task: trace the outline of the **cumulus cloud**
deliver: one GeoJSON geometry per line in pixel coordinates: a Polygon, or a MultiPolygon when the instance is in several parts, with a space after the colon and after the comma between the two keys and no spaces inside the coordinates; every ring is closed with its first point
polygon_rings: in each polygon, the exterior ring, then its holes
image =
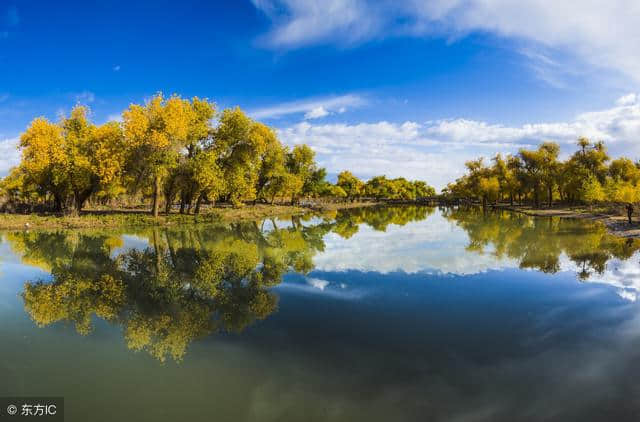
{"type": "Polygon", "coordinates": [[[572,153],[576,139],[582,136],[605,141],[613,155],[624,154],[636,159],[640,153],[640,104],[635,93],[620,98],[612,108],[579,114],[570,122],[531,123],[518,126],[510,126],[466,119],[451,119],[422,122],[408,121],[401,123],[383,122],[351,124],[340,123],[316,124],[306,121],[279,130],[279,135],[284,142],[290,145],[305,143],[311,146],[317,152],[320,163],[326,167],[330,173],[337,173],[345,169],[353,169],[360,177],[370,177],[377,174],[385,174],[394,177],[422,178],[440,189],[464,172],[464,161],[480,155],[490,156],[498,152],[513,153],[521,147],[533,147],[543,141],[552,140],[560,143],[565,154],[572,153]]]}
{"type": "Polygon", "coordinates": [[[320,106],[313,109],[305,113],[304,118],[307,119],[315,119],[327,116],[329,113],[324,107],[320,106]]]}
{"type": "Polygon", "coordinates": [[[349,108],[353,108],[362,106],[366,104],[366,100],[361,96],[353,94],[346,95],[289,102],[255,110],[248,112],[251,116],[257,119],[272,119],[295,114],[303,114],[305,119],[314,119],[327,116],[332,113],[344,113],[349,108]]]}
{"type": "Polygon", "coordinates": [[[20,153],[17,148],[19,143],[19,139],[17,138],[8,139],[0,140],[0,177],[6,176],[11,168],[19,164],[20,158],[20,153]]]}
{"type": "Polygon", "coordinates": [[[576,56],[593,65],[610,68],[623,73],[637,81],[640,74],[640,26],[636,25],[640,17],[640,2],[629,0],[611,0],[607,2],[570,0],[559,2],[535,0],[435,0],[427,2],[411,0],[330,0],[321,3],[309,0],[253,0],[253,4],[272,20],[273,28],[265,37],[266,44],[278,48],[294,48],[311,44],[336,42],[352,44],[390,36],[445,36],[449,38],[459,37],[471,32],[488,33],[526,45],[540,46],[563,52],[567,55],[576,56]]]}
{"type": "Polygon", "coordinates": [[[438,144],[434,140],[426,138],[423,133],[423,126],[415,122],[393,123],[383,121],[374,123],[346,124],[315,124],[304,122],[279,130],[279,136],[287,144],[292,146],[303,143],[309,145],[317,152],[319,162],[331,173],[337,173],[345,169],[353,170],[358,176],[367,178],[377,174],[386,174],[393,177],[403,176],[412,179],[420,178],[438,186],[445,186],[449,177],[461,175],[462,165],[457,160],[473,157],[468,152],[460,151],[463,155],[445,157],[439,152],[425,148],[438,144]]]}

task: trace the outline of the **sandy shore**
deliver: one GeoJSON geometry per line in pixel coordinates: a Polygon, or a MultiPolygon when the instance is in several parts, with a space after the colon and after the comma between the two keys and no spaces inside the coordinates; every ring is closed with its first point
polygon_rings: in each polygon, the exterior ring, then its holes
{"type": "Polygon", "coordinates": [[[632,224],[629,225],[626,215],[621,215],[595,209],[590,211],[588,207],[547,208],[535,208],[527,206],[498,206],[497,208],[521,213],[532,216],[545,217],[577,218],[598,221],[603,223],[611,234],[619,237],[628,238],[640,238],[640,213],[636,212],[632,219],[632,224]]]}

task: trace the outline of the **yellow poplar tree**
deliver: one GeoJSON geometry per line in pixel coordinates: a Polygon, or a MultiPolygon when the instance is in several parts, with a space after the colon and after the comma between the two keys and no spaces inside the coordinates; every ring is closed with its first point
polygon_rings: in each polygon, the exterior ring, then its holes
{"type": "Polygon", "coordinates": [[[63,129],[64,139],[64,148],[66,156],[66,168],[67,176],[73,196],[74,202],[74,211],[79,212],[82,208],[85,202],[97,187],[99,182],[97,175],[93,171],[91,149],[95,127],[89,120],[87,116],[88,112],[87,108],[83,106],[77,106],[73,108],[69,117],[62,120],[61,125],[63,129]]]}
{"type": "Polygon", "coordinates": [[[153,215],[158,217],[162,180],[168,175],[170,168],[176,165],[180,151],[187,146],[191,126],[196,116],[189,102],[175,95],[165,100],[160,92],[144,105],[132,104],[123,114],[124,130],[125,136],[131,148],[135,151],[134,158],[134,165],[144,166],[150,175],[153,182],[153,215]]]}
{"type": "Polygon", "coordinates": [[[92,142],[91,146],[92,150],[92,170],[99,180],[99,191],[97,192],[99,197],[110,198],[114,197],[124,192],[121,181],[128,152],[124,140],[122,129],[119,123],[115,122],[108,122],[96,128],[93,132],[92,142]]]}
{"type": "Polygon", "coordinates": [[[68,174],[66,170],[69,157],[65,154],[63,132],[60,126],[50,122],[44,118],[36,118],[22,135],[20,139],[20,147],[22,151],[22,160],[20,165],[24,170],[26,177],[44,194],[50,193],[54,198],[56,210],[61,211],[66,201],[69,190],[68,174]]]}

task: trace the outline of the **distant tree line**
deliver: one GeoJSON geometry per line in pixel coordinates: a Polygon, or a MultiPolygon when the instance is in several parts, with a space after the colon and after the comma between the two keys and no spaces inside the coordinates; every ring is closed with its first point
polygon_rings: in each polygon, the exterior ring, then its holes
{"type": "Polygon", "coordinates": [[[485,205],[499,201],[508,201],[512,204],[516,201],[520,203],[527,202],[539,207],[544,204],[551,207],[555,200],[570,204],[591,204],[603,201],[631,203],[640,201],[640,163],[634,162],[627,158],[610,159],[603,142],[593,143],[586,138],[579,138],[578,143],[578,150],[565,161],[559,160],[559,145],[553,142],[544,142],[535,150],[521,148],[517,154],[504,157],[499,154],[493,157],[489,166],[481,158],[466,162],[467,173],[443,189],[443,196],[452,199],[464,199],[478,201],[485,205]]]}
{"type": "MultiPolygon", "coordinates": [[[[338,175],[336,187],[342,189],[347,199],[354,200],[362,197],[373,198],[377,200],[386,199],[392,199],[412,201],[416,199],[435,196],[435,189],[422,181],[409,181],[404,178],[387,179],[385,176],[376,176],[368,180],[366,183],[360,180],[348,171],[344,171],[338,175]]],[[[337,193],[342,197],[342,192],[337,193]]]]}
{"type": "Polygon", "coordinates": [[[214,103],[195,97],[188,101],[176,95],[166,98],[159,93],[143,104],[132,104],[122,113],[122,122],[112,121],[99,126],[90,121],[88,107],[77,106],[57,123],[41,118],[34,119],[20,138],[21,161],[0,184],[0,192],[12,209],[48,209],[59,212],[80,212],[88,202],[106,205],[121,203],[140,205],[150,202],[153,214],[157,217],[163,205],[167,214],[175,203],[182,213],[199,213],[203,203],[227,202],[237,207],[248,201],[270,203],[283,198],[294,205],[304,198],[327,197],[353,201],[367,195],[380,199],[414,199],[435,194],[435,190],[423,182],[376,177],[365,183],[348,172],[341,173],[335,185],[326,181],[326,170],[316,163],[314,150],[303,144],[288,148],[279,141],[274,130],[250,118],[238,108],[217,112],[214,103]]]}

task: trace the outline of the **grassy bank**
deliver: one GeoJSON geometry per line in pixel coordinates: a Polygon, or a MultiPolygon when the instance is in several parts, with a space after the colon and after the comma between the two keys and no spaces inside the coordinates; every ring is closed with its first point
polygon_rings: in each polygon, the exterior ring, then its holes
{"type": "Polygon", "coordinates": [[[637,208],[632,218],[632,224],[628,224],[628,220],[623,207],[619,205],[595,205],[593,206],[555,206],[551,208],[537,208],[529,206],[498,206],[497,208],[504,209],[532,216],[588,219],[602,222],[611,234],[619,237],[630,238],[640,238],[640,209],[637,208]]]}
{"type": "Polygon", "coordinates": [[[310,213],[319,213],[341,209],[375,205],[374,203],[328,203],[307,207],[280,205],[248,205],[240,208],[218,207],[208,209],[198,216],[173,213],[167,215],[163,214],[155,218],[146,211],[138,210],[86,210],[79,216],[47,214],[0,214],[0,230],[49,229],[111,228],[117,227],[162,226],[194,224],[206,224],[237,221],[250,221],[273,217],[299,215],[310,213]]]}

